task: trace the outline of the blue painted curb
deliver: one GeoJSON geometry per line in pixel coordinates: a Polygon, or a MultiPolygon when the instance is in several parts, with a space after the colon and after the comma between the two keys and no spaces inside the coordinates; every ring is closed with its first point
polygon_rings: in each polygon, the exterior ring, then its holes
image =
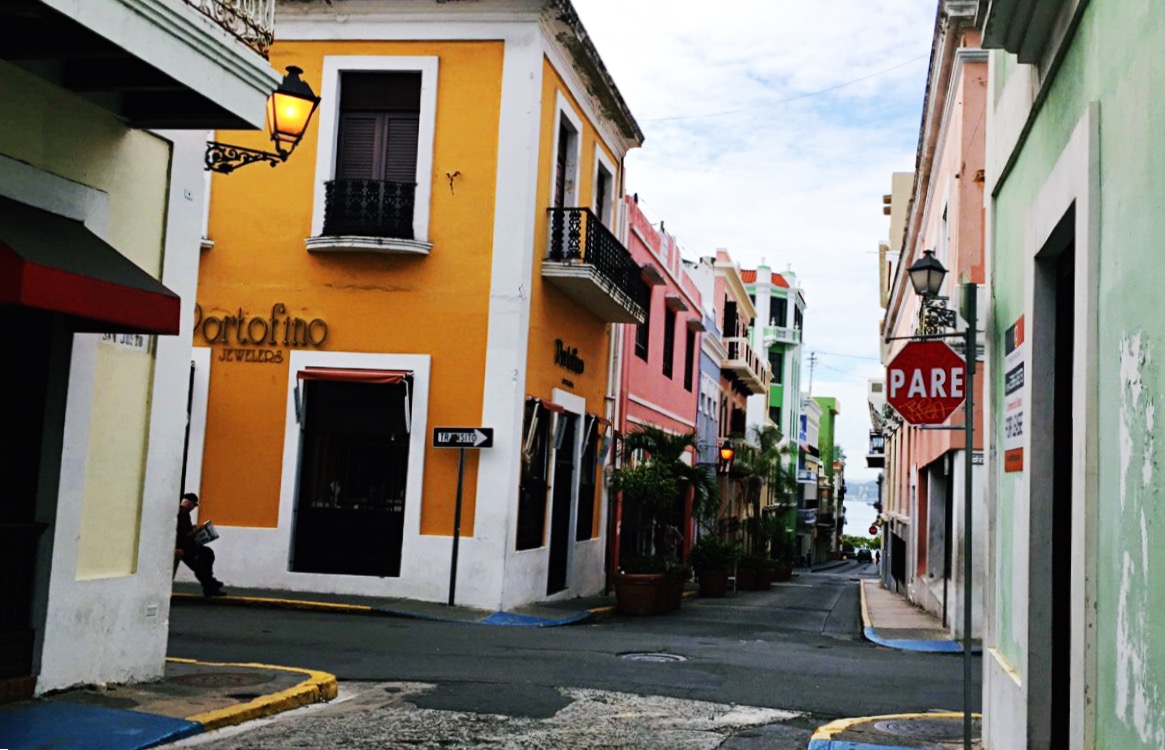
{"type": "Polygon", "coordinates": [[[588,610],[571,614],[560,618],[552,618],[501,611],[493,613],[481,620],[468,620],[431,615],[379,607],[375,607],[370,611],[383,616],[470,625],[481,625],[523,627],[557,627],[584,623],[592,620],[594,613],[588,610]]]}
{"type": "Polygon", "coordinates": [[[807,750],[928,750],[925,748],[909,748],[900,746],[896,746],[853,742],[841,740],[811,740],[807,750]]]}
{"type": "Polygon", "coordinates": [[[202,733],[205,729],[201,723],[140,712],[61,702],[39,702],[17,705],[0,710],[0,745],[11,750],[142,750],[202,733]]]}
{"type": "MultiPolygon", "coordinates": [[[[879,636],[873,627],[865,627],[862,634],[868,640],[879,645],[900,650],[933,653],[963,653],[963,648],[961,644],[955,641],[945,640],[923,640],[889,639],[879,636]]],[[[972,647],[972,654],[981,654],[983,649],[972,647]]]]}

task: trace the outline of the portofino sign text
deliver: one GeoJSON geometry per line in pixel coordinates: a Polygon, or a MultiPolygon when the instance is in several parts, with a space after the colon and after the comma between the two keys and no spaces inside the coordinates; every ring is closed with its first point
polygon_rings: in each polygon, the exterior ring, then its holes
{"type": "Polygon", "coordinates": [[[205,315],[201,305],[195,305],[194,332],[208,344],[225,344],[218,359],[224,362],[245,362],[278,364],[284,361],[283,351],[266,347],[319,347],[326,342],[328,335],[328,323],[318,318],[309,320],[288,315],[284,303],[274,303],[269,315],[251,315],[239,307],[235,313],[216,315],[205,315]]]}

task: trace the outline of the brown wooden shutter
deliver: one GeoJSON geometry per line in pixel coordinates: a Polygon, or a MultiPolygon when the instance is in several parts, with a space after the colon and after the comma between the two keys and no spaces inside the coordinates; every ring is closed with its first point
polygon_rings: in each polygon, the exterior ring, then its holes
{"type": "Polygon", "coordinates": [[[378,155],[378,141],[382,141],[380,121],[381,116],[375,113],[346,113],[341,116],[339,146],[339,153],[337,161],[336,179],[381,179],[380,173],[382,169],[378,155]]]}
{"type": "Polygon", "coordinates": [[[384,180],[413,184],[418,179],[416,174],[419,125],[418,116],[393,113],[386,116],[386,146],[384,158],[384,180]]]}

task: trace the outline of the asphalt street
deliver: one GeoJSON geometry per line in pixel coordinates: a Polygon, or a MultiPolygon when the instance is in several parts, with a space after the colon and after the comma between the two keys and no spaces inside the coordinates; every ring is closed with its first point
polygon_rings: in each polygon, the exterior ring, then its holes
{"type": "MultiPolygon", "coordinates": [[[[838,717],[961,708],[961,659],[956,656],[903,652],[878,647],[861,639],[857,577],[874,575],[874,566],[851,562],[825,573],[803,574],[766,592],[744,592],[721,599],[692,600],[677,613],[653,618],[614,618],[593,625],[532,629],[197,605],[172,609],[170,655],[204,660],[262,662],[326,670],[340,678],[346,701],[259,731],[278,733],[305,721],[298,737],[338,720],[359,738],[379,736],[382,729],[360,733],[358,726],[381,727],[388,710],[403,735],[414,730],[427,739],[446,731],[464,747],[490,746],[541,747],[533,738],[500,740],[499,727],[542,737],[549,721],[591,734],[547,740],[549,746],[672,747],[775,747],[778,734],[801,748],[812,727],[838,717]],[[614,716],[656,717],[669,729],[695,715],[710,717],[708,728],[680,727],[695,744],[612,744],[592,741],[605,723],[582,718],[600,716],[597,706],[622,706],[614,716]],[[675,661],[637,661],[625,657],[638,652],[666,654],[675,661]],[[498,741],[466,740],[473,725],[498,741]],[[650,710],[626,707],[646,697],[652,701],[650,710]],[[755,712],[742,717],[740,706],[755,712]]],[[[211,747],[278,747],[285,739],[272,739],[270,744],[239,744],[245,733],[211,747]]],[[[387,745],[381,742],[356,747],[418,747],[411,740],[387,745]]],[[[654,725],[648,734],[658,737],[662,729],[654,725]]]]}

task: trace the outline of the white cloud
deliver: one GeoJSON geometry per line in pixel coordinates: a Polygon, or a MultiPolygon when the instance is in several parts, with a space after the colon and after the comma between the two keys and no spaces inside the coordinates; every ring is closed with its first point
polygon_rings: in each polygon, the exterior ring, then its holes
{"type": "Polygon", "coordinates": [[[888,219],[881,214],[881,196],[889,191],[892,172],[912,170],[936,5],[916,0],[724,0],[716,4],[686,0],[573,0],[581,18],[646,135],[645,146],[627,157],[627,184],[653,220],[663,219],[692,257],[725,246],[744,267],[756,267],[763,259],[777,271],[791,265],[804,288],[807,304],[805,349],[852,356],[822,356],[814,378],[814,395],[835,395],[841,402],[839,441],[849,456],[850,477],[869,479],[877,472],[863,468],[869,425],[866,404],[866,377],[879,376],[877,326],[880,315],[875,249],[888,232],[888,219]],[[734,110],[746,110],[721,116],[667,119],[734,110]],[[788,100],[864,78],[828,93],[788,100]]]}

